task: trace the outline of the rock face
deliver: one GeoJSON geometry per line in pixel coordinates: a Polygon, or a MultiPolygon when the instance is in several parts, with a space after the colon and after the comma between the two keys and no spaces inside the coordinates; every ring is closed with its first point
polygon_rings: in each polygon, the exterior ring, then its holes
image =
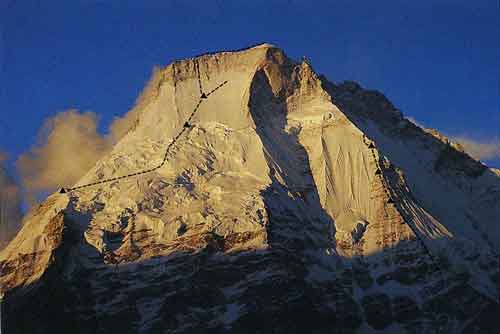
{"type": "Polygon", "coordinates": [[[291,61],[279,48],[266,44],[236,52],[223,52],[175,62],[160,71],[137,112],[137,121],[106,158],[101,159],[75,186],[116,178],[111,181],[52,195],[26,219],[21,231],[0,255],[0,290],[3,295],[2,324],[6,333],[423,333],[490,333],[495,331],[500,281],[498,251],[500,244],[500,175],[469,157],[444,137],[408,122],[382,94],[364,89],[352,82],[335,84],[316,74],[308,63],[291,61]]]}

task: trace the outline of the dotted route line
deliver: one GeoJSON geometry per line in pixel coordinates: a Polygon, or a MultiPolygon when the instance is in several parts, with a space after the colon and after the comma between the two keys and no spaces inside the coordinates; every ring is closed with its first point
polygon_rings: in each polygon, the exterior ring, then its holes
{"type": "Polygon", "coordinates": [[[131,177],[141,175],[155,171],[159,169],[164,166],[168,159],[171,148],[175,145],[178,140],[187,130],[193,126],[189,123],[198,110],[203,100],[208,98],[212,94],[216,91],[223,86],[229,82],[227,80],[223,82],[217,86],[209,92],[205,94],[202,89],[199,67],[197,60],[195,60],[195,66],[197,74],[198,84],[200,91],[200,97],[196,105],[184,124],[181,130],[173,139],[168,145],[165,152],[162,162],[158,166],[148,169],[143,170],[133,173],[116,177],[106,179],[82,185],[70,188],[61,188],[60,193],[65,193],[69,191],[72,191],[97,185],[111,182],[131,177]]]}
{"type": "Polygon", "coordinates": [[[415,227],[407,221],[409,216],[401,211],[404,211],[399,207],[403,207],[401,203],[396,203],[392,194],[387,188],[391,188],[391,191],[398,194],[402,198],[402,192],[397,190],[393,189],[389,182],[385,180],[384,174],[375,153],[376,148],[372,141],[368,145],[365,141],[365,143],[371,151],[376,167],[377,165],[376,175],[380,180],[382,184],[384,191],[389,198],[387,203],[394,204],[394,207],[402,219],[404,224],[406,224],[414,234],[424,251],[428,256],[438,271],[441,278],[446,283],[446,276],[441,267],[438,260],[431,251],[424,241],[415,227]]]}
{"type": "Polygon", "coordinates": [[[194,62],[195,66],[195,70],[197,74],[199,88],[200,96],[203,96],[203,91],[201,81],[201,77],[199,67],[199,63],[195,58],[194,62]]]}

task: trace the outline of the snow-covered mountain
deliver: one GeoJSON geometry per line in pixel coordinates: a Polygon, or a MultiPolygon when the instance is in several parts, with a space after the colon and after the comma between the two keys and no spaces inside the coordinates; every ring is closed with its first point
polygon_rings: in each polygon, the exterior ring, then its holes
{"type": "Polygon", "coordinates": [[[240,51],[209,54],[172,63],[157,74],[137,112],[137,121],[116,146],[67,192],[53,194],[25,219],[22,230],[0,255],[0,290],[3,294],[2,321],[6,333],[416,333],[493,333],[497,327],[500,279],[498,251],[500,246],[500,173],[474,160],[438,132],[418,127],[408,120],[379,92],[367,90],[352,81],[336,84],[317,74],[306,61],[295,62],[273,45],[265,44],[240,51]]]}

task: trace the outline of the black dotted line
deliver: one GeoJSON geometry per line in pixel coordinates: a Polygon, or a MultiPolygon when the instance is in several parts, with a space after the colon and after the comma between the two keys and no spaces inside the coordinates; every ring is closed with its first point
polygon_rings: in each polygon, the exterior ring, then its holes
{"type": "Polygon", "coordinates": [[[376,158],[375,151],[375,147],[372,142],[369,147],[374,159],[377,166],[377,172],[379,171],[381,172],[377,174],[382,182],[386,195],[389,196],[390,203],[394,203],[395,208],[399,214],[402,218],[404,224],[408,226],[418,240],[424,251],[427,254],[438,270],[443,280],[445,280],[445,276],[436,258],[432,253],[423,240],[416,229],[412,225],[407,222],[406,215],[402,214],[399,208],[400,204],[395,202],[392,197],[389,191],[384,178],[383,179],[383,174],[376,158]]]}
{"type": "Polygon", "coordinates": [[[219,53],[228,53],[245,51],[263,44],[267,44],[267,42],[266,41],[262,41],[242,48],[234,49],[221,49],[213,51],[206,52],[195,55],[194,58],[200,58],[204,56],[208,56],[215,55],[219,53]]]}
{"type": "Polygon", "coordinates": [[[226,84],[227,84],[228,81],[227,80],[225,81],[220,84],[215,88],[213,90],[206,94],[207,97],[223,86],[226,84]]]}
{"type": "Polygon", "coordinates": [[[199,63],[197,59],[195,59],[194,62],[195,66],[195,70],[197,74],[198,83],[199,87],[200,96],[202,96],[203,95],[203,91],[202,86],[200,72],[199,67],[199,63]]]}
{"type": "Polygon", "coordinates": [[[171,149],[182,135],[187,129],[193,127],[190,123],[191,119],[193,118],[200,106],[203,100],[220,88],[228,82],[227,80],[223,82],[207,94],[203,93],[201,83],[198,65],[198,61],[195,61],[195,65],[197,69],[199,86],[200,90],[200,97],[197,104],[194,108],[187,120],[184,124],[181,130],[173,139],[169,144],[166,149],[165,154],[161,163],[157,166],[153,168],[117,177],[106,179],[99,181],[78,186],[70,188],[62,188],[59,193],[66,193],[67,191],[71,191],[89,187],[97,185],[111,182],[127,178],[152,172],[164,166],[164,164],[168,161],[168,157],[171,149]]]}

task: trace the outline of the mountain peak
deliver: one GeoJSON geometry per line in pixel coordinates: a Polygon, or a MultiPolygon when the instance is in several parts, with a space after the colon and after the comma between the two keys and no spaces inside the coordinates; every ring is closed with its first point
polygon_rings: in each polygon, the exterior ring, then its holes
{"type": "Polygon", "coordinates": [[[259,44],[252,47],[250,48],[276,48],[276,46],[270,43],[264,43],[266,42],[259,44]]]}
{"type": "Polygon", "coordinates": [[[449,333],[457,327],[490,329],[491,314],[497,314],[499,281],[497,250],[500,245],[500,228],[494,223],[500,215],[500,178],[496,172],[477,168],[475,161],[433,135],[409,123],[385,96],[350,82],[336,85],[316,74],[306,59],[298,63],[270,44],[261,44],[244,50],[206,54],[173,63],[156,72],[136,110],[137,120],[111,151],[66,192],[53,194],[26,219],[22,230],[0,255],[0,292],[5,294],[3,319],[7,319],[7,332],[15,332],[12,326],[22,326],[23,332],[37,332],[33,326],[45,326],[46,332],[66,332],[78,327],[83,332],[107,333],[122,327],[125,332],[205,332],[208,328],[216,332],[266,332],[269,319],[277,331],[289,331],[288,323],[304,332],[374,332],[400,328],[427,333],[437,322],[449,333]],[[37,303],[41,300],[51,300],[50,305],[37,303]]]}

